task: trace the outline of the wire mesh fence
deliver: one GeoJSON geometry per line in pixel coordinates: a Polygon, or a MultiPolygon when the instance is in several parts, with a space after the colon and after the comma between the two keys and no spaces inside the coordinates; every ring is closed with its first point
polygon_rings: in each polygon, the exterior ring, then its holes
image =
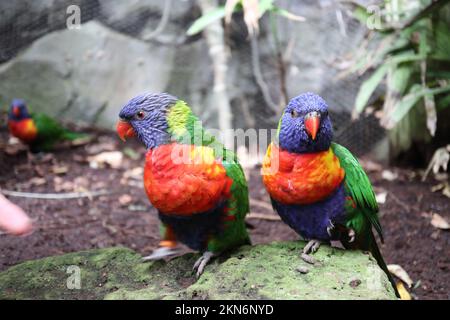
{"type": "MultiPolygon", "coordinates": [[[[361,80],[355,76],[338,79],[340,71],[338,65],[348,54],[357,49],[364,37],[364,28],[349,15],[347,9],[337,1],[323,1],[278,1],[279,5],[306,18],[306,22],[300,23],[277,17],[274,24],[273,17],[263,17],[259,34],[257,59],[261,73],[260,80],[255,73],[255,55],[241,14],[234,14],[233,22],[226,34],[226,43],[229,49],[228,70],[228,86],[231,109],[233,114],[233,128],[273,128],[282,110],[283,84],[289,99],[304,91],[316,91],[329,103],[335,127],[336,140],[350,148],[355,154],[361,155],[371,150],[386,134],[372,114],[352,122],[350,115],[361,80]],[[280,66],[277,57],[277,49],[284,58],[284,75],[280,75],[280,66]],[[267,96],[277,105],[278,109],[271,108],[267,96]],[[261,80],[267,85],[268,93],[262,91],[261,80]]],[[[5,65],[13,63],[37,41],[56,32],[62,32],[66,29],[67,9],[68,5],[76,5],[80,7],[82,28],[86,23],[94,21],[123,36],[147,44],[153,48],[167,47],[169,53],[167,59],[167,81],[160,87],[198,106],[196,111],[208,126],[216,127],[217,110],[209,110],[206,103],[208,92],[212,90],[213,73],[207,46],[201,34],[189,37],[185,33],[194,20],[202,14],[196,0],[173,0],[166,2],[152,0],[116,1],[112,0],[26,1],[0,2],[0,64],[5,65]],[[166,13],[165,25],[161,25],[166,13]]],[[[78,100],[73,99],[60,109],[75,108],[78,100]]],[[[0,87],[0,94],[3,103],[10,97],[0,87]]],[[[32,77],[39,82],[38,74],[22,75],[32,77]]],[[[5,82],[10,79],[2,76],[0,70],[0,79],[5,82]]],[[[103,105],[98,112],[109,111],[103,105]]],[[[48,55],[53,55],[52,48],[48,47],[48,55]]],[[[151,55],[143,58],[149,61],[153,59],[151,55]]],[[[84,94],[76,91],[75,96],[84,94]]],[[[110,68],[117,68],[113,63],[110,68]]],[[[84,68],[80,65],[74,68],[84,68]]]]}

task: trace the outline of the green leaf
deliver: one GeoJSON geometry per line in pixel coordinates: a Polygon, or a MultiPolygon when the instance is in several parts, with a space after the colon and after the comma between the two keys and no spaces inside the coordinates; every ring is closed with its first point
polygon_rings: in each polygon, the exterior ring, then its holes
{"type": "Polygon", "coordinates": [[[421,98],[423,96],[422,91],[422,86],[415,83],[410,89],[408,94],[403,97],[400,101],[395,107],[392,113],[389,117],[392,121],[392,125],[394,125],[400,121],[410,110],[421,98]]]}
{"type": "Polygon", "coordinates": [[[415,52],[411,50],[400,54],[398,54],[394,55],[390,60],[391,63],[399,64],[400,63],[409,62],[420,61],[426,59],[426,56],[419,54],[413,53],[415,52]]]}
{"type": "Polygon", "coordinates": [[[370,98],[375,90],[384,78],[388,70],[389,64],[384,64],[377,69],[367,80],[363,82],[357,95],[355,104],[355,108],[354,110],[356,114],[360,114],[367,104],[370,98]]]}
{"type": "Polygon", "coordinates": [[[271,11],[274,9],[274,5],[273,4],[274,0],[261,0],[258,5],[259,15],[261,18],[267,11],[271,11]]]}
{"type": "Polygon", "coordinates": [[[391,65],[390,72],[388,73],[387,82],[388,90],[391,90],[397,96],[402,96],[408,86],[409,82],[414,66],[410,63],[402,63],[397,65],[391,65]]]}
{"type": "Polygon", "coordinates": [[[304,17],[296,15],[292,13],[287,10],[277,7],[274,6],[271,11],[277,14],[290,20],[301,22],[306,20],[304,17]]]}
{"type": "Polygon", "coordinates": [[[426,95],[433,95],[433,96],[444,93],[450,91],[450,84],[444,87],[432,88],[434,89],[424,88],[418,84],[414,84],[410,89],[408,94],[402,98],[402,100],[397,104],[390,117],[394,124],[400,121],[418,101],[426,95]]]}
{"type": "Polygon", "coordinates": [[[361,24],[366,25],[367,21],[371,15],[368,11],[366,7],[355,2],[354,2],[351,4],[355,6],[355,8],[352,13],[353,17],[358,20],[361,24]]]}
{"type": "Polygon", "coordinates": [[[202,31],[210,24],[225,17],[225,6],[221,6],[207,13],[196,20],[194,22],[191,26],[186,32],[188,36],[192,36],[202,31]]]}

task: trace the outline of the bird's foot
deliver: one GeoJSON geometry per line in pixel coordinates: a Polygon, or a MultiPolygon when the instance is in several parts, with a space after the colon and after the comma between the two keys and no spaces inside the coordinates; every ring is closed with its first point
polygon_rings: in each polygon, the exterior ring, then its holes
{"type": "Polygon", "coordinates": [[[331,220],[329,220],[329,224],[326,229],[327,232],[330,237],[332,237],[332,233],[335,228],[335,226],[331,220]]]}
{"type": "Polygon", "coordinates": [[[207,264],[211,259],[211,258],[215,256],[215,254],[209,251],[207,251],[203,253],[203,254],[195,263],[193,267],[193,270],[196,271],[196,275],[197,279],[200,277],[203,272],[205,267],[207,264]]]}
{"type": "Polygon", "coordinates": [[[302,260],[310,264],[314,264],[317,262],[316,261],[310,254],[310,253],[314,253],[319,249],[321,242],[321,241],[312,239],[314,240],[310,240],[303,249],[301,255],[302,260]]]}
{"type": "Polygon", "coordinates": [[[350,243],[354,242],[356,233],[355,232],[354,230],[350,228],[348,232],[348,234],[349,238],[350,238],[348,242],[350,243]]]}
{"type": "Polygon", "coordinates": [[[312,240],[309,241],[303,249],[302,252],[306,254],[315,253],[319,248],[321,244],[321,241],[312,239],[312,240]]]}
{"type": "Polygon", "coordinates": [[[142,258],[143,261],[146,262],[144,261],[158,260],[175,255],[179,252],[173,248],[165,247],[160,247],[155,250],[148,256],[142,258]]]}

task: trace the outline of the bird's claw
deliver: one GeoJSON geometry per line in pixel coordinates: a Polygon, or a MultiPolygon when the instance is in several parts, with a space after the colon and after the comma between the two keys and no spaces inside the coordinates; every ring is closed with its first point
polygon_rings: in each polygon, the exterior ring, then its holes
{"type": "Polygon", "coordinates": [[[159,260],[167,257],[172,256],[178,253],[178,251],[171,248],[164,247],[160,247],[152,252],[149,256],[143,257],[142,260],[143,261],[159,260]]]}
{"type": "Polygon", "coordinates": [[[203,272],[205,267],[212,257],[214,257],[214,253],[207,251],[203,253],[203,254],[195,263],[193,267],[193,271],[196,271],[196,278],[198,279],[201,275],[203,272]]]}
{"type": "Polygon", "coordinates": [[[329,220],[329,224],[326,229],[327,233],[331,238],[332,236],[332,231],[334,230],[335,226],[331,220],[329,220]]]}
{"type": "Polygon", "coordinates": [[[303,251],[301,251],[305,254],[314,253],[319,249],[321,242],[318,240],[313,240],[315,239],[311,240],[310,240],[303,249],[303,251]]]}
{"type": "Polygon", "coordinates": [[[349,243],[350,243],[354,242],[356,233],[355,232],[354,230],[350,228],[348,232],[348,236],[350,237],[349,243]]]}

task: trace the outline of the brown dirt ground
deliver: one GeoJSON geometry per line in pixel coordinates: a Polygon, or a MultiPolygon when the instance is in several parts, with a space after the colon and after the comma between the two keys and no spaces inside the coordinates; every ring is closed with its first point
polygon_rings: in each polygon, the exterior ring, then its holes
{"type": "MultiPolygon", "coordinates": [[[[35,222],[35,233],[25,237],[15,237],[5,234],[0,235],[0,271],[23,261],[86,249],[120,246],[129,247],[143,254],[149,254],[158,244],[158,222],[155,209],[151,207],[137,177],[124,179],[124,174],[128,169],[143,167],[144,149],[134,142],[123,144],[112,134],[104,133],[92,144],[80,147],[60,149],[52,154],[30,160],[25,150],[9,156],[5,151],[5,143],[9,136],[3,128],[0,132],[0,187],[4,189],[38,193],[65,192],[76,190],[108,190],[112,194],[91,199],[55,200],[44,200],[13,197],[9,198],[28,212],[35,222]],[[90,153],[95,154],[102,150],[103,144],[103,150],[132,148],[138,152],[136,160],[126,157],[119,169],[106,168],[100,169],[91,169],[85,159],[90,153]],[[128,199],[119,197],[128,194],[128,199]]],[[[388,168],[399,176],[392,182],[382,179],[379,170],[370,173],[376,192],[388,191],[387,202],[381,206],[381,222],[384,228],[385,244],[380,246],[387,263],[401,264],[417,285],[411,291],[414,297],[420,299],[450,299],[450,250],[450,232],[435,229],[430,223],[430,213],[437,213],[450,221],[450,200],[440,193],[434,193],[429,190],[437,181],[422,183],[412,169],[388,168]]],[[[277,240],[293,240],[299,237],[282,222],[257,219],[248,219],[253,228],[250,232],[253,243],[265,243],[277,240]]],[[[252,199],[263,201],[265,206],[252,201],[251,213],[273,214],[268,206],[269,200],[259,177],[259,168],[250,172],[249,187],[252,199]]]]}

